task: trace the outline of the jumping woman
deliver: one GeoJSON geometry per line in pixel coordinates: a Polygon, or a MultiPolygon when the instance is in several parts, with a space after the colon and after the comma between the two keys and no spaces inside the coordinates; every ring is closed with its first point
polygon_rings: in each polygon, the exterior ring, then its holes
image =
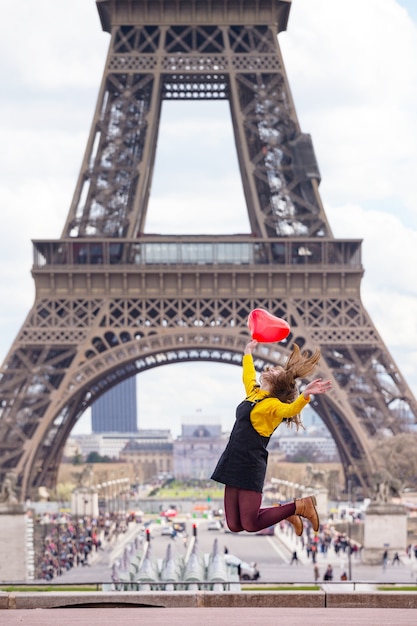
{"type": "Polygon", "coordinates": [[[298,395],[296,380],[307,376],[312,373],[320,358],[320,353],[318,349],[311,355],[306,352],[301,353],[299,347],[295,345],[286,365],[266,369],[262,372],[258,385],[252,354],[258,342],[252,339],[246,346],[243,358],[243,381],[247,397],[236,408],[236,420],[227,445],[219,460],[211,478],[225,485],[224,504],[227,525],[232,532],[248,531],[255,532],[286,519],[293,525],[298,536],[304,531],[302,517],[310,521],[315,532],[319,531],[319,519],[316,509],[316,498],[312,496],[294,500],[281,506],[261,508],[262,494],[266,472],[268,455],[267,448],[271,435],[282,421],[286,421],[290,425],[295,424],[297,430],[303,427],[299,412],[310,402],[311,395],[323,394],[331,388],[331,381],[314,380],[305,387],[302,393],[298,395]]]}

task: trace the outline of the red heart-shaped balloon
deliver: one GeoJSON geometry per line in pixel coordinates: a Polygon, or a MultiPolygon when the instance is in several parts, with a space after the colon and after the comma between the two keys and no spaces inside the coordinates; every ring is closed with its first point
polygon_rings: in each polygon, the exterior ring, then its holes
{"type": "Polygon", "coordinates": [[[248,325],[252,338],[260,342],[279,342],[286,338],[290,332],[290,326],[286,321],[271,314],[265,310],[257,308],[251,311],[248,318],[248,325]]]}

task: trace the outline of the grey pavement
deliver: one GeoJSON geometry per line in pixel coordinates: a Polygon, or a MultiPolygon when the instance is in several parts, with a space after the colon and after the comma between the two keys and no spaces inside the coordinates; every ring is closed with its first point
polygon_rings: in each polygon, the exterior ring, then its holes
{"type": "Polygon", "coordinates": [[[15,626],[89,626],[97,624],[101,626],[113,626],[121,621],[124,626],[150,625],[155,626],[187,626],[191,625],[206,626],[275,626],[280,623],[290,626],[305,624],[309,626],[370,626],[415,625],[417,621],[417,609],[384,609],[355,608],[343,609],[321,608],[293,608],[289,607],[259,608],[238,607],[228,608],[121,608],[80,608],[21,610],[11,610],[0,612],[0,623],[15,626]]]}

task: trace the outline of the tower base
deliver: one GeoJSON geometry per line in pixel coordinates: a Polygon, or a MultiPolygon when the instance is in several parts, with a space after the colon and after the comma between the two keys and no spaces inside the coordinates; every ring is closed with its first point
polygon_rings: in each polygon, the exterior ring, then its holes
{"type": "Polygon", "coordinates": [[[33,518],[29,517],[23,505],[16,504],[10,505],[0,505],[0,581],[7,582],[19,581],[22,582],[33,580],[34,574],[33,524],[33,518]]]}
{"type": "Polygon", "coordinates": [[[77,517],[81,516],[83,517],[88,516],[97,518],[99,514],[98,501],[98,493],[94,488],[86,487],[78,487],[72,492],[71,499],[71,513],[77,517]]]}
{"type": "Polygon", "coordinates": [[[407,514],[406,510],[403,506],[390,503],[374,503],[367,507],[364,528],[364,542],[362,554],[362,563],[372,565],[382,564],[384,551],[388,551],[388,558],[391,560],[395,552],[401,553],[405,553],[407,542],[407,514]]]}

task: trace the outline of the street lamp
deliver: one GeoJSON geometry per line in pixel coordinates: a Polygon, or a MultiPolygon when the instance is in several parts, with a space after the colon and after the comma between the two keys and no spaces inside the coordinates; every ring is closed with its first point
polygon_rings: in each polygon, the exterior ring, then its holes
{"type": "Polygon", "coordinates": [[[352,553],[351,540],[351,523],[350,519],[351,497],[351,481],[349,478],[348,483],[348,512],[347,510],[348,518],[347,525],[349,541],[348,546],[348,579],[352,581],[352,568],[351,557],[352,553]]]}
{"type": "Polygon", "coordinates": [[[108,503],[107,488],[108,484],[107,482],[103,482],[102,484],[104,496],[104,513],[106,514],[108,511],[108,503]]]}

